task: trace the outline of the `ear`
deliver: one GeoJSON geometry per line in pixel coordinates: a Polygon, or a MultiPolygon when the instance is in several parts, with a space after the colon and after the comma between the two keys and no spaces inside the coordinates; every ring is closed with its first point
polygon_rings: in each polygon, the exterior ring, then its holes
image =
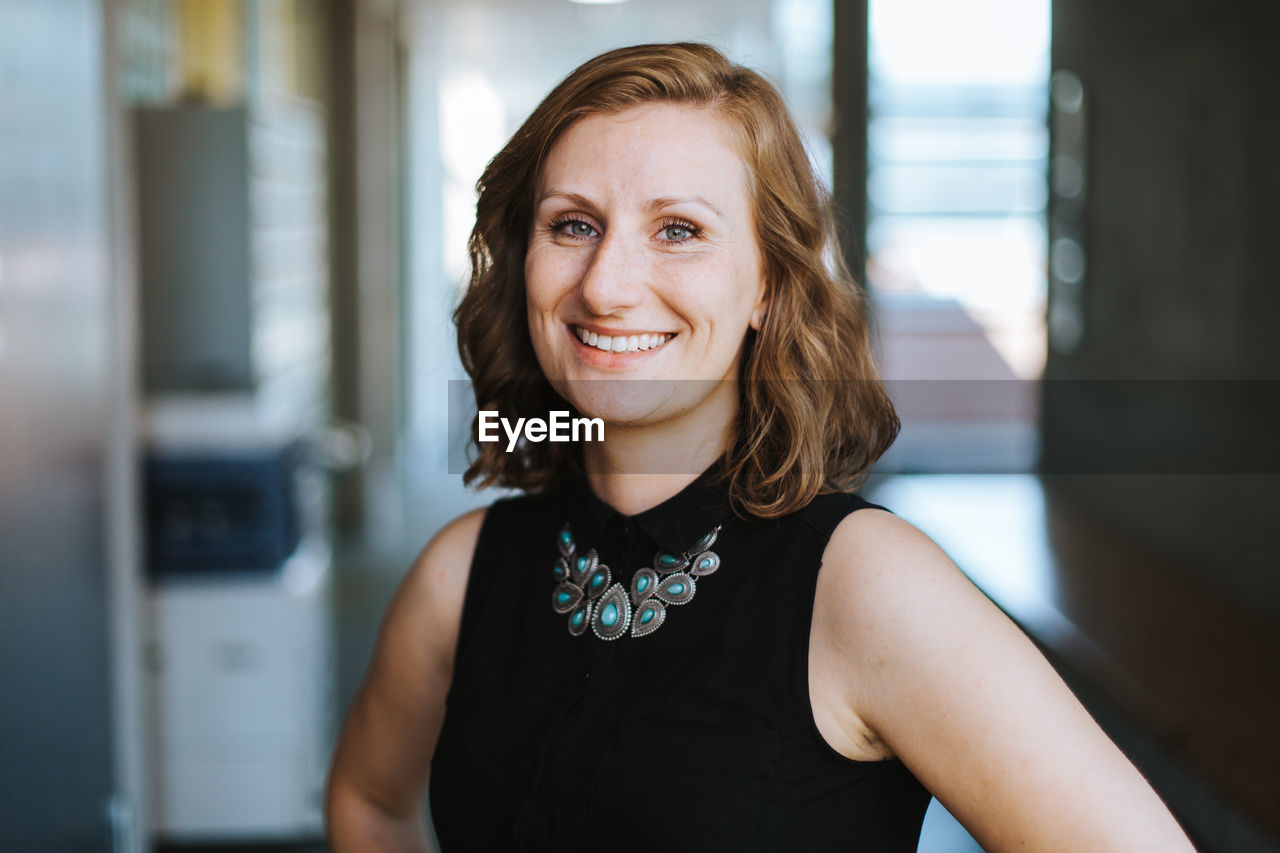
{"type": "Polygon", "coordinates": [[[762,283],[759,297],[754,307],[749,319],[749,324],[751,328],[758,332],[762,329],[763,323],[768,311],[770,303],[770,289],[767,283],[762,283]]]}

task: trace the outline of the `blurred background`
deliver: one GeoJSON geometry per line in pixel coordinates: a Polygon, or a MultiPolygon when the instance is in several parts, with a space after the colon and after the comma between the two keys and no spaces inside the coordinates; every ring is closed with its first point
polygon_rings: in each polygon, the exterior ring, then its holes
{"type": "MultiPolygon", "coordinates": [[[[476,177],[540,98],[576,64],[610,47],[643,41],[704,40],[769,76],[786,95],[842,211],[844,250],[872,297],[881,366],[905,418],[902,436],[867,486],[871,496],[923,528],[1040,646],[1109,733],[1148,776],[1203,851],[1280,850],[1280,608],[1278,402],[1280,294],[1269,250],[1280,230],[1278,6],[1244,0],[709,0],[705,2],[520,0],[0,0],[0,850],[322,849],[322,782],[337,726],[366,666],[384,606],[416,553],[444,521],[493,497],[469,492],[446,470],[448,380],[462,379],[449,316],[464,281],[476,177]]],[[[979,849],[935,802],[919,849],[938,853],[979,849]]]]}

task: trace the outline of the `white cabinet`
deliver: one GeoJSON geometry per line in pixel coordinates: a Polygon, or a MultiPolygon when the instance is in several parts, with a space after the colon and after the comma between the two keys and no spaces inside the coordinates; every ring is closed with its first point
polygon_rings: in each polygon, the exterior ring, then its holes
{"type": "Polygon", "coordinates": [[[323,785],[333,730],[331,717],[334,662],[330,612],[330,557],[325,547],[306,539],[280,572],[247,575],[211,574],[161,579],[151,589],[153,633],[150,646],[154,728],[151,744],[156,797],[153,813],[156,833],[165,841],[290,840],[321,836],[323,785]]]}

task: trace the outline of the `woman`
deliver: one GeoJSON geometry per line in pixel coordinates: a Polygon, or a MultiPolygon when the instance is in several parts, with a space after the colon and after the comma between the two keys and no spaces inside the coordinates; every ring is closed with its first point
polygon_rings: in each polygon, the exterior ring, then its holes
{"type": "Polygon", "coordinates": [[[430,775],[432,815],[444,850],[913,850],[931,792],[990,850],[1190,850],[1168,811],[1017,629],[918,530],[849,492],[897,433],[897,420],[871,366],[863,305],[833,250],[830,211],[782,101],[770,84],[705,45],[675,44],[616,49],[581,66],[554,90],[491,163],[480,183],[471,285],[457,313],[462,359],[474,381],[478,405],[511,422],[564,408],[605,421],[605,442],[482,442],[466,478],[526,491],[450,523],[424,550],[389,608],[371,668],[345,724],[329,782],[327,817],[336,850],[422,849],[426,843],[419,802],[430,775]]]}

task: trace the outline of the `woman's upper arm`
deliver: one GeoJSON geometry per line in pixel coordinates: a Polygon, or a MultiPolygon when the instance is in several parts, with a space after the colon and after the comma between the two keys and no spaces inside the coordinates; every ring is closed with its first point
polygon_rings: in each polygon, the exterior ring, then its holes
{"type": "Polygon", "coordinates": [[[391,814],[416,814],[429,771],[430,761],[443,719],[445,696],[449,686],[470,565],[485,512],[482,508],[462,516],[445,527],[426,546],[398,588],[385,615],[370,666],[350,708],[341,733],[330,776],[330,797],[336,787],[343,787],[391,814]]]}
{"type": "Polygon", "coordinates": [[[836,691],[861,720],[989,850],[1192,850],[1170,813],[1143,778],[1099,728],[1047,662],[1018,628],[974,587],[935,544],[909,524],[886,512],[867,510],[850,515],[831,536],[819,580],[820,609],[815,610],[815,641],[835,644],[841,679],[836,691]]]}

